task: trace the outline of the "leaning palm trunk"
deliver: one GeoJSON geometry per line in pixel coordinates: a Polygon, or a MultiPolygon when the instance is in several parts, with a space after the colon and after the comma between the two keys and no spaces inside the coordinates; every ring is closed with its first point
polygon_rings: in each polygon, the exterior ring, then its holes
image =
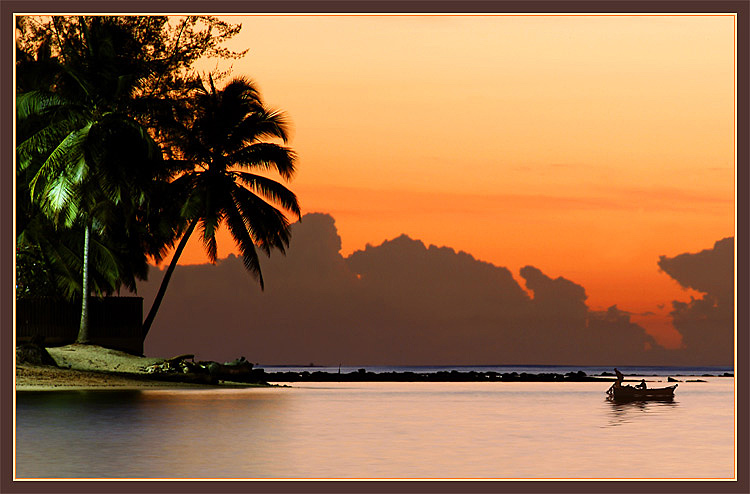
{"type": "Polygon", "coordinates": [[[274,203],[300,217],[300,209],[296,196],[282,185],[264,176],[251,173],[253,169],[274,170],[287,181],[294,175],[295,153],[284,146],[262,141],[266,137],[275,137],[287,141],[286,123],[282,114],[263,107],[258,91],[249,80],[242,78],[233,79],[221,90],[216,90],[213,79],[209,77],[210,87],[201,87],[190,103],[193,113],[185,121],[175,122],[173,144],[183,157],[184,173],[174,181],[171,186],[186,193],[181,215],[192,220],[174,254],[149,313],[144,322],[142,333],[144,340],[152,324],[180,255],[197,223],[201,222],[202,230],[201,235],[210,262],[217,262],[216,231],[222,224],[226,224],[242,255],[244,266],[258,281],[263,290],[263,281],[256,246],[269,256],[272,249],[278,249],[283,253],[289,242],[289,225],[283,213],[275,208],[274,203]]]}
{"type": "Polygon", "coordinates": [[[172,258],[169,266],[165,273],[158,291],[151,308],[142,326],[142,336],[144,340],[148,333],[165,294],[172,274],[176,267],[179,258],[186,245],[188,240],[199,220],[194,219],[184,234],[172,258]]]}
{"type": "Polygon", "coordinates": [[[87,222],[85,227],[84,240],[82,275],[82,297],[81,316],[78,336],[75,342],[84,344],[90,342],[89,329],[89,297],[90,293],[89,284],[89,254],[90,246],[91,224],[87,222]]]}

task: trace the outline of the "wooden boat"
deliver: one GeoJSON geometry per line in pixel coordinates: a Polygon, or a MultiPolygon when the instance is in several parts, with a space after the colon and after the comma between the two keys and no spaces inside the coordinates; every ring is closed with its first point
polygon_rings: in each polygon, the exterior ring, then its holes
{"type": "Polygon", "coordinates": [[[675,384],[674,385],[662,388],[638,388],[631,386],[622,386],[618,387],[614,386],[610,387],[607,393],[611,398],[620,401],[660,400],[668,400],[673,398],[675,389],[679,385],[675,384]]]}

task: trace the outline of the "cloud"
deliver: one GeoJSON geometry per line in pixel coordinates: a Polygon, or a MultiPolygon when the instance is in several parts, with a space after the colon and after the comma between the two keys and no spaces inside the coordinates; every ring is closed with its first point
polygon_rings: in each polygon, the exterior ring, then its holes
{"type": "Polygon", "coordinates": [[[701,361],[731,363],[733,354],[734,334],[734,237],[728,237],[716,242],[712,248],[695,253],[684,253],[671,258],[660,256],[658,266],[685,288],[689,288],[704,293],[700,299],[691,298],[690,302],[673,301],[671,314],[674,326],[683,335],[684,355],[691,361],[701,361]]]}
{"type": "Polygon", "coordinates": [[[728,237],[716,242],[712,248],[703,250],[697,253],[684,253],[671,258],[660,256],[658,266],[666,273],[678,282],[681,286],[705,293],[715,298],[722,304],[729,304],[733,302],[734,286],[734,237],[728,237]]]}
{"type": "MultiPolygon", "coordinates": [[[[242,355],[255,362],[270,364],[348,364],[352,365],[550,364],[590,365],[665,364],[676,354],[661,350],[643,328],[630,321],[630,315],[614,306],[602,313],[588,310],[585,288],[562,277],[552,278],[533,265],[520,270],[526,291],[508,269],[475,259],[471,254],[430,245],[403,235],[376,246],[369,245],[345,258],[340,254],[341,242],[331,215],[310,213],[292,227],[292,241],[286,256],[275,254],[261,261],[267,288],[262,292],[243,268],[240,258],[230,256],[214,265],[179,266],[145,344],[147,353],[157,355],[196,353],[199,359],[230,360],[242,355]]],[[[138,288],[148,308],[161,278],[158,274],[138,288]]]]}
{"type": "Polygon", "coordinates": [[[587,322],[589,331],[590,344],[600,349],[601,354],[607,356],[609,362],[621,360],[623,355],[637,355],[644,352],[648,355],[650,364],[668,365],[675,357],[674,352],[666,350],[658,346],[652,338],[645,333],[645,329],[639,325],[631,322],[630,314],[619,309],[615,305],[610,307],[605,311],[589,311],[587,322]]]}

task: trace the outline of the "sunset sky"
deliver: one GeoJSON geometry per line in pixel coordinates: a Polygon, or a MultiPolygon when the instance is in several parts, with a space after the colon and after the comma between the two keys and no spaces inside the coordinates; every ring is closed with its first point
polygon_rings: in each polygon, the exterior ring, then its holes
{"type": "MultiPolygon", "coordinates": [[[[228,21],[242,24],[242,31],[227,47],[250,52],[233,63],[233,74],[254,78],[268,104],[287,112],[294,127],[290,146],[299,154],[298,173],[289,186],[298,194],[304,213],[321,212],[334,216],[344,255],[404,234],[414,239],[471,253],[475,258],[508,268],[518,281],[521,267],[533,264],[551,277],[564,277],[585,287],[590,309],[603,310],[612,305],[635,314],[632,319],[667,346],[680,342],[667,317],[673,300],[689,301],[692,294],[657,267],[658,258],[711,248],[716,241],[734,235],[734,108],[735,18],[731,15],[574,15],[360,16],[227,16],[228,21]]],[[[207,262],[196,234],[181,258],[181,265],[207,262]]],[[[237,250],[226,230],[218,236],[220,259],[237,250]]]]}

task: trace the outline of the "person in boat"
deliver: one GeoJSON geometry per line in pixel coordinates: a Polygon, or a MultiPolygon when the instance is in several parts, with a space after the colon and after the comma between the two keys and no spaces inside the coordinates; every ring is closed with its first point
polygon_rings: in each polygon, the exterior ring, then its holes
{"type": "Polygon", "coordinates": [[[623,374],[616,368],[614,368],[615,373],[617,377],[615,383],[614,382],[614,387],[621,387],[623,382],[624,378],[623,374]]]}
{"type": "Polygon", "coordinates": [[[635,387],[639,389],[647,389],[647,385],[646,384],[645,379],[641,379],[643,380],[637,385],[635,387]]]}

